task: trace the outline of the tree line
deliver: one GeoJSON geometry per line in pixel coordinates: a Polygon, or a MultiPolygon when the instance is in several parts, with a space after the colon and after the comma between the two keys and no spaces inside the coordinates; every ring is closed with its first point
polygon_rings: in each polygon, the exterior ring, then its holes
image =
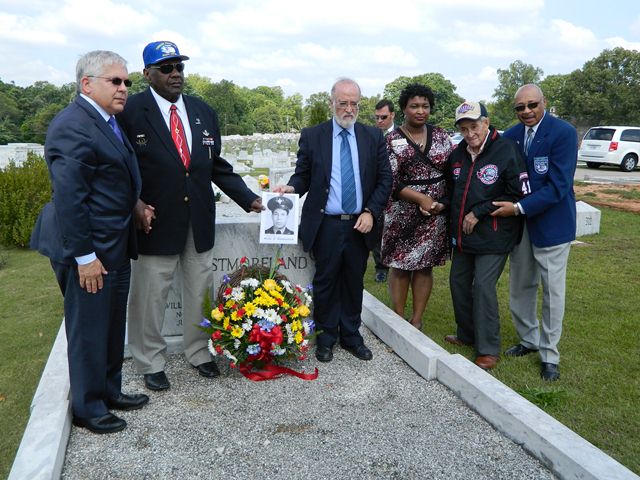
{"type": "MultiPolygon", "coordinates": [[[[504,129],[516,123],[512,100],[518,87],[527,83],[538,83],[544,91],[548,107],[555,114],[582,129],[597,124],[640,125],[640,52],[621,48],[603,50],[600,55],[586,62],[582,68],[567,74],[544,76],[544,70],[516,59],[505,69],[497,69],[498,83],[491,101],[485,100],[493,127],[504,129]]],[[[185,93],[196,95],[212,106],[218,112],[221,130],[223,135],[297,131],[306,126],[314,125],[330,118],[329,92],[318,92],[310,95],[305,101],[299,93],[287,97],[280,86],[261,86],[251,89],[237,85],[227,79],[215,82],[199,74],[188,74],[185,83],[185,93]]],[[[68,83],[59,87],[45,81],[39,81],[25,88],[0,80],[0,144],[15,142],[44,143],[47,126],[57,112],[64,108],[76,95],[75,83],[68,83]]],[[[426,84],[434,91],[436,104],[429,122],[452,131],[455,107],[464,100],[456,91],[457,87],[440,73],[426,73],[412,77],[400,76],[385,86],[383,93],[361,99],[360,121],[372,125],[375,104],[382,98],[389,98],[396,105],[401,89],[408,84],[415,82],[426,84]]],[[[133,83],[129,94],[139,93],[148,86],[141,73],[133,72],[129,75],[133,83]]],[[[401,121],[401,111],[395,115],[401,121]]]]}

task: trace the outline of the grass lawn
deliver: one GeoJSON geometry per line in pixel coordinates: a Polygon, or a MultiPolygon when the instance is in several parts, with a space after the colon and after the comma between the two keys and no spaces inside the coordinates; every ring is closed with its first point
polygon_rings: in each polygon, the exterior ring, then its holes
{"type": "Polygon", "coordinates": [[[7,259],[7,263],[0,271],[0,433],[0,478],[7,478],[28,419],[30,404],[63,316],[62,297],[48,260],[35,252],[27,250],[0,250],[0,255],[7,259]]]}
{"type": "MultiPolygon", "coordinates": [[[[600,235],[580,238],[586,244],[572,247],[567,282],[567,309],[561,343],[561,380],[550,385],[539,378],[539,359],[534,355],[513,359],[504,357],[492,374],[635,472],[640,474],[640,335],[638,295],[640,291],[640,254],[637,243],[640,236],[640,216],[603,208],[600,235]]],[[[31,400],[62,318],[62,299],[47,259],[34,252],[23,250],[4,251],[9,263],[0,270],[0,429],[0,479],[7,476],[27,421],[31,400]]],[[[444,335],[455,332],[448,282],[448,265],[435,270],[435,285],[424,320],[423,331],[449,351],[460,353],[473,360],[473,351],[468,348],[458,348],[443,342],[444,335]]],[[[518,341],[508,313],[508,279],[506,270],[498,285],[501,304],[503,350],[518,341]]],[[[371,263],[365,279],[367,290],[389,305],[386,286],[373,282],[373,266],[371,263]]]]}
{"type": "MultiPolygon", "coordinates": [[[[502,357],[498,366],[491,374],[636,473],[640,473],[640,353],[640,250],[638,244],[640,237],[640,215],[603,208],[600,234],[579,238],[585,244],[572,246],[568,268],[566,310],[561,341],[559,346],[561,379],[553,383],[544,382],[539,375],[539,355],[530,355],[519,358],[502,357]]],[[[450,352],[459,353],[473,360],[473,348],[457,347],[444,342],[444,335],[455,333],[455,324],[448,284],[449,263],[445,267],[434,269],[434,289],[423,320],[423,332],[450,352]]],[[[502,345],[504,350],[519,341],[508,310],[508,265],[499,282],[502,345]]],[[[366,289],[390,306],[387,286],[373,282],[373,265],[371,258],[365,279],[366,289]]]]}

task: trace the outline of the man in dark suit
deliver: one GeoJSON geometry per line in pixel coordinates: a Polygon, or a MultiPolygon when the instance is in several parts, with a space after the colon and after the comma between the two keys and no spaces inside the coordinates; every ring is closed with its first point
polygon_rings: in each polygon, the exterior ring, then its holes
{"type": "Polygon", "coordinates": [[[135,148],[142,178],[141,203],[152,206],[155,216],[152,225],[138,235],[139,259],[132,263],[132,278],[128,309],[129,346],[138,371],[144,375],[145,386],[153,391],[167,389],[170,385],[164,370],[167,345],[161,333],[168,292],[176,274],[181,274],[182,290],[183,346],[186,358],[201,376],[212,378],[220,374],[207,348],[208,336],[198,328],[204,296],[212,283],[212,249],[214,244],[215,204],[212,181],[247,211],[262,212],[262,199],[247,188],[241,177],[234,173],[230,164],[220,157],[221,139],[217,115],[213,109],[197,98],[182,94],[184,83],[184,63],[189,57],[181,55],[176,45],[168,40],[149,43],[143,51],[144,75],[150,86],[146,91],[131,97],[119,119],[127,136],[135,148]]]}
{"type": "Polygon", "coordinates": [[[281,196],[271,197],[267,203],[267,207],[272,213],[272,217],[273,225],[265,230],[265,234],[282,234],[291,235],[295,232],[287,228],[287,224],[289,213],[293,207],[293,202],[288,198],[281,196]]]}
{"type": "Polygon", "coordinates": [[[341,78],[332,87],[330,101],[334,119],[301,131],[296,169],[287,185],[277,186],[274,192],[308,194],[303,207],[300,228],[304,251],[311,251],[315,259],[316,271],[313,281],[314,317],[320,333],[317,339],[316,358],[323,362],[332,361],[333,355],[332,348],[337,341],[359,359],[370,360],[373,354],[364,344],[360,331],[364,274],[369,250],[374,246],[375,239],[370,233],[374,224],[385,206],[391,190],[392,178],[384,137],[379,129],[356,123],[361,93],[358,84],[351,79],[341,78]]]}
{"type": "Polygon", "coordinates": [[[523,236],[511,255],[510,266],[510,307],[514,323],[521,342],[506,350],[504,355],[517,357],[538,351],[541,359],[541,378],[551,382],[560,378],[558,343],[560,339],[565,306],[565,280],[571,242],[576,238],[576,206],[573,183],[577,159],[577,133],[572,125],[551,115],[545,110],[546,101],[539,87],[530,83],[520,88],[515,94],[514,107],[520,123],[505,132],[504,136],[512,139],[520,145],[526,160],[531,189],[531,193],[517,203],[503,202],[494,202],[499,208],[492,215],[507,216],[524,214],[526,221],[523,236]],[[537,290],[541,282],[543,293],[541,323],[537,317],[537,290]]]}
{"type": "Polygon", "coordinates": [[[45,155],[53,188],[52,201],[45,206],[38,219],[32,235],[31,246],[49,257],[64,298],[65,326],[68,345],[68,359],[74,424],[97,433],[118,432],[126,427],[126,422],[109,412],[110,409],[130,410],[140,408],[150,400],[146,395],[126,395],[121,392],[121,370],[123,358],[127,300],[130,276],[130,257],[136,256],[135,233],[133,229],[132,212],[141,188],[140,175],[132,147],[121,134],[114,116],[124,108],[130,84],[125,60],[113,52],[93,51],[80,58],[76,67],[78,96],[75,101],[56,116],[49,126],[45,144],[45,155]]]}

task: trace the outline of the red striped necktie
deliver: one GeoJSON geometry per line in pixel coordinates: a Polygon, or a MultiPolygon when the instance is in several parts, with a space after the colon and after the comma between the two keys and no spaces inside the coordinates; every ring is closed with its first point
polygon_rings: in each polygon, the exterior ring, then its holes
{"type": "Polygon", "coordinates": [[[177,108],[173,103],[170,108],[170,117],[171,135],[178,152],[185,167],[188,169],[190,162],[190,155],[186,138],[181,120],[177,112],[177,108]]]}

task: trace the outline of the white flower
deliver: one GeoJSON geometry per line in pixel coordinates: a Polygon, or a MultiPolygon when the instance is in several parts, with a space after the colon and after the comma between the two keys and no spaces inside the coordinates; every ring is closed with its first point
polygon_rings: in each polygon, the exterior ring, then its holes
{"type": "Polygon", "coordinates": [[[225,356],[227,358],[232,361],[232,362],[237,363],[237,358],[233,355],[232,355],[230,351],[224,348],[223,353],[225,356]]]}
{"type": "Polygon", "coordinates": [[[305,347],[307,346],[309,342],[308,339],[306,339],[301,342],[300,347],[305,347]]]}
{"type": "Polygon", "coordinates": [[[283,348],[274,343],[273,345],[272,343],[272,348],[271,353],[276,356],[282,355],[286,353],[286,349],[283,348]]]}
{"type": "Polygon", "coordinates": [[[234,338],[234,348],[236,351],[240,347],[241,343],[240,339],[236,338],[235,340],[234,338]]]}
{"type": "Polygon", "coordinates": [[[247,331],[247,332],[252,330],[253,325],[251,321],[250,320],[246,320],[242,325],[243,330],[247,331]]]}
{"type": "Polygon", "coordinates": [[[272,322],[276,324],[281,324],[282,322],[282,318],[278,315],[276,310],[272,309],[268,309],[264,312],[264,316],[263,318],[272,322]]]}
{"type": "Polygon", "coordinates": [[[249,278],[241,281],[240,284],[241,287],[249,287],[255,289],[260,285],[260,281],[254,278],[249,278]]]}
{"type": "Polygon", "coordinates": [[[293,289],[290,282],[286,280],[281,280],[281,282],[280,282],[288,293],[293,294],[293,289]]]}
{"type": "Polygon", "coordinates": [[[231,294],[231,298],[236,301],[239,302],[243,300],[245,295],[243,289],[240,287],[234,287],[231,294]]]}

